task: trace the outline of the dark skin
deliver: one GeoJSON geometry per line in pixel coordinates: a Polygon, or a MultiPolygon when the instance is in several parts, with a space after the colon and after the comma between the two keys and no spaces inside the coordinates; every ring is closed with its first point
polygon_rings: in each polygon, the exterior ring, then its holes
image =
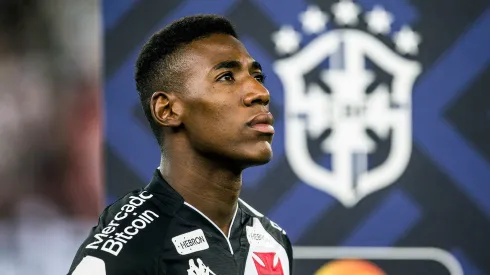
{"type": "Polygon", "coordinates": [[[164,153],[161,160],[160,171],[162,175],[176,191],[182,195],[185,201],[197,208],[208,217],[227,235],[236,209],[242,183],[242,171],[247,167],[264,164],[270,161],[272,154],[271,144],[274,133],[266,133],[250,126],[249,121],[257,115],[269,113],[268,107],[270,96],[263,84],[263,76],[260,66],[249,54],[241,42],[229,35],[215,34],[208,37],[195,41],[184,47],[183,51],[185,82],[184,91],[159,91],[153,94],[151,104],[153,118],[163,127],[164,153]]]}

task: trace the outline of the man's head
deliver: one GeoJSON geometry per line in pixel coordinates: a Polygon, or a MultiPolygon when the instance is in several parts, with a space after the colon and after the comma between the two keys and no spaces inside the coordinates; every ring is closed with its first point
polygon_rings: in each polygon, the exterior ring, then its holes
{"type": "Polygon", "coordinates": [[[168,146],[186,146],[198,154],[224,161],[232,161],[244,167],[268,162],[272,156],[271,143],[273,134],[272,119],[268,110],[269,94],[263,83],[264,78],[260,64],[253,59],[239,40],[232,24],[225,18],[213,15],[200,15],[182,18],[153,35],[143,48],[137,61],[135,79],[145,114],[163,152],[169,150],[168,146]]]}

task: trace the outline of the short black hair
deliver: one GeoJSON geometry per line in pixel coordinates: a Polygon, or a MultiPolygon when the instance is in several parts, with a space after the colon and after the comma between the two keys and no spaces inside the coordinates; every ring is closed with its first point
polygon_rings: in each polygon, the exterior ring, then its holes
{"type": "Polygon", "coordinates": [[[238,38],[235,28],[229,20],[219,15],[207,14],[201,14],[199,15],[187,16],[173,22],[153,35],[142,48],[136,63],[135,74],[136,87],[140,98],[143,110],[153,132],[161,149],[163,145],[160,139],[161,133],[161,129],[155,122],[152,117],[150,106],[150,102],[152,94],[157,91],[178,91],[183,89],[183,81],[182,72],[179,71],[179,63],[182,59],[181,49],[192,42],[209,36],[215,34],[226,34],[238,38]]]}

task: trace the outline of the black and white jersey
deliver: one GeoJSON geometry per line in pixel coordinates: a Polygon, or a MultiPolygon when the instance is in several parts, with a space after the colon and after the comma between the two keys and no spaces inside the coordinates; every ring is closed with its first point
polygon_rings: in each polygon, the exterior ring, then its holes
{"type": "Polygon", "coordinates": [[[238,274],[251,275],[292,275],[292,247],[285,231],[240,199],[227,236],[206,216],[187,202],[161,177],[160,172],[156,170],[152,180],[145,188],[129,193],[105,209],[99,219],[98,225],[93,228],[89,236],[79,248],[68,274],[73,275],[190,275],[234,275],[238,274]]]}

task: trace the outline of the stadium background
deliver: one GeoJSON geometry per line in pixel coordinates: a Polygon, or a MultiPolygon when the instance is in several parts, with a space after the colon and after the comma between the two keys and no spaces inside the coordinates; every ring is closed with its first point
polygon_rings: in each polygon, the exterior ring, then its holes
{"type": "MultiPolygon", "coordinates": [[[[267,165],[245,171],[242,198],[261,212],[269,216],[288,232],[294,246],[308,250],[312,247],[361,247],[438,248],[451,254],[467,275],[490,274],[489,250],[490,244],[490,2],[483,0],[432,0],[357,0],[364,12],[380,4],[394,16],[391,35],[403,25],[410,25],[421,37],[419,52],[415,58],[422,66],[422,71],[413,88],[412,149],[410,161],[403,174],[389,186],[367,196],[353,207],[344,207],[337,199],[302,182],[292,170],[285,156],[284,135],[284,89],[271,64],[282,56],[276,52],[271,35],[287,24],[301,31],[298,15],[313,3],[327,13],[334,1],[316,0],[164,0],[103,0],[104,62],[105,172],[108,203],[128,191],[145,185],[159,162],[158,149],[140,108],[133,79],[134,63],[140,47],[151,34],[175,19],[197,13],[215,13],[225,15],[233,21],[243,42],[253,57],[262,63],[268,76],[267,85],[272,97],[271,111],[276,117],[276,134],[273,146],[275,158],[267,165]]],[[[372,251],[363,249],[358,257],[367,259],[388,274],[450,274],[447,268],[421,255],[419,259],[383,259],[369,256],[372,251]]],[[[343,256],[330,255],[324,259],[309,259],[305,251],[303,259],[296,259],[296,275],[312,274],[331,259],[343,256]]],[[[307,36],[301,46],[312,40],[314,36],[307,36]]],[[[341,274],[336,271],[326,271],[320,274],[341,274]]],[[[380,150],[389,150],[389,146],[379,145],[380,150]]],[[[358,262],[345,265],[362,265],[358,262]]]]}

